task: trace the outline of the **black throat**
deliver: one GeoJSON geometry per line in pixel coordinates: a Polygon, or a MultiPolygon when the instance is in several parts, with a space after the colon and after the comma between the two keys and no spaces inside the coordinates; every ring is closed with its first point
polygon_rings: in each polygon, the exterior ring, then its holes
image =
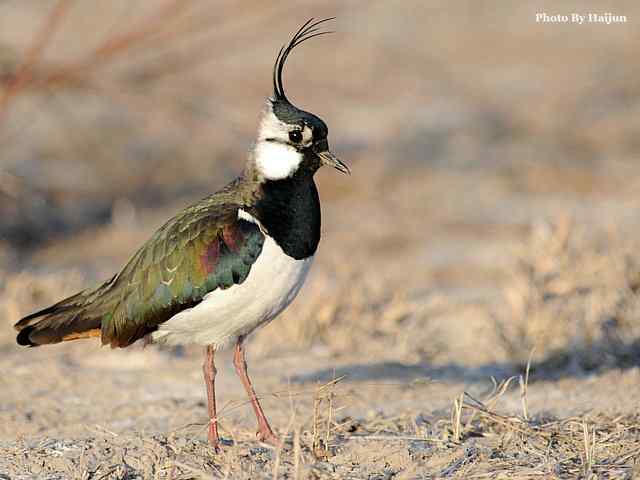
{"type": "Polygon", "coordinates": [[[262,186],[262,194],[252,209],[252,213],[263,225],[267,232],[282,249],[286,255],[298,260],[310,257],[315,253],[320,239],[321,213],[318,192],[312,176],[309,172],[299,171],[291,177],[283,180],[268,180],[262,186]]]}

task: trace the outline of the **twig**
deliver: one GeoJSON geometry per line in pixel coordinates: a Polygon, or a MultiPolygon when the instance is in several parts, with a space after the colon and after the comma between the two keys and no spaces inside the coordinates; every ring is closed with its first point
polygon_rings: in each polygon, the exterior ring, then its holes
{"type": "Polygon", "coordinates": [[[50,43],[54,35],[73,4],[74,0],[59,0],[47,16],[39,31],[35,36],[31,45],[25,54],[24,59],[13,77],[9,82],[3,94],[0,98],[0,125],[6,116],[10,100],[23,88],[32,81],[34,68],[40,60],[46,48],[50,43]]]}
{"type": "Polygon", "coordinates": [[[342,437],[346,440],[354,440],[387,441],[412,441],[430,443],[446,443],[446,441],[440,439],[434,438],[429,438],[409,436],[380,435],[351,435],[342,437]]]}

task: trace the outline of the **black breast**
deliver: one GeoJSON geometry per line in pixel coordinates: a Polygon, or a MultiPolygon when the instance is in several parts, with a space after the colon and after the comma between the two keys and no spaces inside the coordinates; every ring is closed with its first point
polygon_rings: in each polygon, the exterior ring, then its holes
{"type": "Polygon", "coordinates": [[[255,215],[260,221],[268,233],[287,255],[295,259],[303,259],[314,255],[320,239],[321,213],[318,193],[312,175],[297,174],[287,179],[265,182],[262,187],[262,194],[252,210],[255,215]]]}

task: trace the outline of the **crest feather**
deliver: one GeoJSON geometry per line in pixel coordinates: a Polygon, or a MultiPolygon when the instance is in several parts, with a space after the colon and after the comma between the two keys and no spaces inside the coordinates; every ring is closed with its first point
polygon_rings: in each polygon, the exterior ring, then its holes
{"type": "Polygon", "coordinates": [[[293,49],[302,43],[312,38],[322,35],[328,34],[334,32],[321,30],[319,26],[324,23],[335,19],[335,17],[331,17],[316,21],[312,18],[305,22],[295,34],[287,45],[283,45],[280,50],[276,59],[273,70],[273,78],[274,100],[289,101],[286,97],[282,80],[282,75],[287,58],[293,49]]]}

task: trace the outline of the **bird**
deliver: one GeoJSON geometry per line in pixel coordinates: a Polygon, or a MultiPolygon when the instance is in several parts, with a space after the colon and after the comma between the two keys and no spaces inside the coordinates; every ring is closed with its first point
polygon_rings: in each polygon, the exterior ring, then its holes
{"type": "Polygon", "coordinates": [[[281,445],[265,415],[248,374],[244,342],[248,336],[274,319],[292,303],[308,276],[321,237],[321,207],[314,175],[324,165],[350,175],[350,168],[328,149],[328,126],[320,117],[295,106],[286,95],[283,82],[284,67],[292,51],[307,40],[333,32],[324,30],[325,24],[336,17],[316,21],[312,18],[305,22],[278,52],[272,71],[273,94],[268,97],[260,118],[256,140],[249,152],[243,172],[222,189],[189,206],[168,220],[137,251],[119,272],[97,287],[86,289],[21,319],[16,324],[18,345],[32,347],[100,336],[102,346],[127,347],[140,340],[147,343],[204,346],[203,374],[206,387],[209,422],[207,440],[215,452],[220,451],[215,385],[215,352],[228,345],[234,344],[233,364],[252,405],[257,421],[257,440],[268,444],[281,445]]]}

